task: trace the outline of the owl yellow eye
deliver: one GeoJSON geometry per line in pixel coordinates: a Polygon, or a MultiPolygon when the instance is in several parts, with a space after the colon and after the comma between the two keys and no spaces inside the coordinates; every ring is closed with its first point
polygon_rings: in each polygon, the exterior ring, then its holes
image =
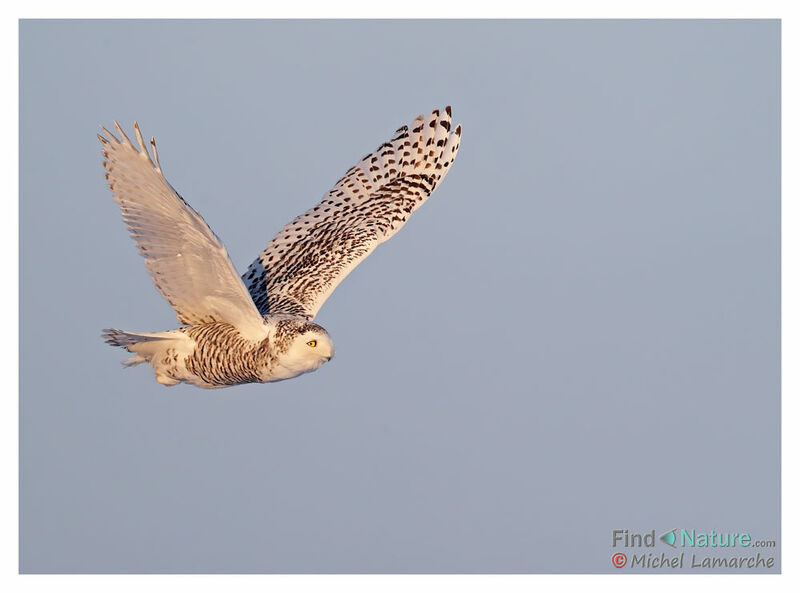
{"type": "Polygon", "coordinates": [[[307,345],[313,348],[314,347],[316,347],[317,343],[317,341],[316,340],[312,340],[308,342],[307,341],[307,345]]]}

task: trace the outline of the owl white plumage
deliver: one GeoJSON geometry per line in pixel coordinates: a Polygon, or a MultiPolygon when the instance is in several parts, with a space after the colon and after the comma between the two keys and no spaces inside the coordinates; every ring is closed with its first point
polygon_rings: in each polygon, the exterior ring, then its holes
{"type": "Polygon", "coordinates": [[[154,139],[150,138],[152,157],[135,122],[135,145],[115,122],[120,139],[104,128],[101,139],[108,184],[157,288],[174,309],[183,327],[165,332],[147,333],[103,330],[107,343],[125,348],[134,355],[123,364],[130,365],[149,362],[159,383],[170,386],[183,382],[209,389],[247,383],[283,380],[317,369],[334,356],[334,346],[326,330],[311,321],[339,283],[378,246],[395,234],[430,195],[448,172],[460,147],[461,125],[451,131],[451,108],[442,111],[435,110],[427,117],[419,116],[347,172],[324,197],[322,202],[286,224],[240,279],[222,243],[200,216],[180,197],[163,176],[154,139]]]}

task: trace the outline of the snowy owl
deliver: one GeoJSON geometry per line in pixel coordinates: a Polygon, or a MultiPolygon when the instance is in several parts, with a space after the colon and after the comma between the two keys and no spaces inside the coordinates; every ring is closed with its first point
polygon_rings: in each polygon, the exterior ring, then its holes
{"type": "Polygon", "coordinates": [[[137,148],[115,121],[119,139],[103,127],[100,135],[108,184],[158,290],[174,309],[182,328],[154,333],[103,330],[106,342],[135,354],[123,363],[127,366],[149,362],[160,384],[170,386],[183,382],[204,388],[218,388],[246,383],[285,380],[317,369],[335,355],[332,340],[324,328],[312,322],[321,306],[343,279],[381,243],[393,236],[436,188],[454,162],[460,143],[461,125],[451,130],[451,110],[448,106],[397,130],[392,137],[347,172],[318,204],[293,220],[277,233],[240,279],[220,239],[213,233],[202,217],[185,202],[163,176],[154,138],[150,138],[152,157],[144,142],[138,124],[134,123],[137,148]]]}

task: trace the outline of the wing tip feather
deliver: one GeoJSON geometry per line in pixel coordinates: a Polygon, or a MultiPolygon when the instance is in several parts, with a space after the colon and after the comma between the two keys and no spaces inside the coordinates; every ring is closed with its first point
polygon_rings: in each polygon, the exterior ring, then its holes
{"type": "Polygon", "coordinates": [[[124,143],[132,147],[132,143],[119,124],[115,119],[114,121],[114,125],[116,129],[122,138],[124,143]]]}

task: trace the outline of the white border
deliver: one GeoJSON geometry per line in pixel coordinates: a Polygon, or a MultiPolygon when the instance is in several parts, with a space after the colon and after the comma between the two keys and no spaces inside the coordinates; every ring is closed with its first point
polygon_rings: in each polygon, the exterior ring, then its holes
{"type": "Polygon", "coordinates": [[[485,591],[580,590],[651,591],[720,589],[738,591],[749,589],[798,591],[798,547],[795,543],[798,530],[798,481],[797,446],[798,342],[798,236],[791,231],[798,229],[798,187],[795,163],[800,162],[797,145],[798,65],[797,52],[800,21],[791,1],[730,1],[674,0],[668,3],[614,0],[527,4],[506,0],[470,4],[441,0],[430,2],[415,0],[390,4],[376,0],[327,3],[317,0],[300,3],[263,3],[254,8],[251,3],[238,0],[202,5],[167,4],[163,1],[137,0],[136,5],[74,0],[68,3],[46,1],[4,7],[1,25],[4,62],[3,123],[2,178],[7,187],[2,202],[2,252],[4,277],[14,277],[14,286],[1,290],[2,310],[7,312],[0,344],[3,383],[2,398],[3,445],[0,454],[2,474],[7,479],[0,491],[3,512],[0,516],[0,587],[6,591],[134,591],[186,587],[197,593],[231,589],[237,591],[312,591],[324,587],[326,591],[383,591],[432,590],[485,591]],[[18,320],[12,312],[18,310],[18,18],[135,18],[287,18],[291,17],[456,18],[782,18],[782,153],[784,162],[782,188],[782,261],[783,475],[782,576],[718,575],[606,575],[360,575],[190,575],[60,576],[18,575],[18,477],[18,320]]]}

